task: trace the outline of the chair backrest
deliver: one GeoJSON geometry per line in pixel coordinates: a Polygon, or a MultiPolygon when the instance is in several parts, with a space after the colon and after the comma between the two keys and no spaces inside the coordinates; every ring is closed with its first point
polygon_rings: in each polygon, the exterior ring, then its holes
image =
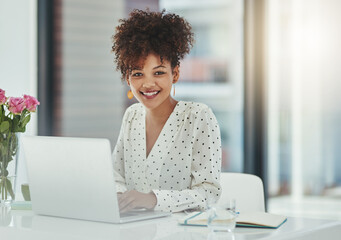
{"type": "Polygon", "coordinates": [[[230,199],[236,199],[236,211],[241,212],[247,212],[258,211],[265,212],[264,192],[263,181],[257,176],[251,174],[237,173],[221,173],[221,180],[222,194],[218,202],[218,206],[230,199]]]}

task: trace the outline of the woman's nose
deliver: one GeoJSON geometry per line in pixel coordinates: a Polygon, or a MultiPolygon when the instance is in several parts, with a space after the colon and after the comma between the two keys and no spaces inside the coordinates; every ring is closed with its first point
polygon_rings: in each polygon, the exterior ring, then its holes
{"type": "Polygon", "coordinates": [[[144,81],[143,86],[144,87],[146,87],[147,88],[155,86],[155,80],[154,82],[153,78],[148,78],[144,81]]]}

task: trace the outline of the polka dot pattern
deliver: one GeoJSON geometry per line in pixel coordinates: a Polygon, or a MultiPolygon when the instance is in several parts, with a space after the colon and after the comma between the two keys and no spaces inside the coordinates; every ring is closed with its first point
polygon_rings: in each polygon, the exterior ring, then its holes
{"type": "Polygon", "coordinates": [[[177,212],[187,209],[205,209],[208,202],[217,201],[221,193],[219,179],[221,168],[221,149],[220,130],[216,119],[211,109],[206,105],[199,103],[180,101],[168,119],[147,158],[146,156],[145,111],[143,105],[138,103],[131,106],[126,110],[123,120],[119,137],[113,155],[114,167],[118,193],[133,189],[145,193],[153,191],[157,198],[156,210],[177,212]]]}

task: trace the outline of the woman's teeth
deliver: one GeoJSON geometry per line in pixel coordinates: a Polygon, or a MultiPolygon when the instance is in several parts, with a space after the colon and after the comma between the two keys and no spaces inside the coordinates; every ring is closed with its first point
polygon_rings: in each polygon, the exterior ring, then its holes
{"type": "Polygon", "coordinates": [[[151,96],[155,95],[159,92],[157,91],[153,92],[142,92],[143,95],[150,96],[151,96]]]}

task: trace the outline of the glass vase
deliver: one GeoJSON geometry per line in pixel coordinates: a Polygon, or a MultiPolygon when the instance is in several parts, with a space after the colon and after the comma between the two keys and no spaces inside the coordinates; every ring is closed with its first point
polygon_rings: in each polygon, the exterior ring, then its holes
{"type": "Polygon", "coordinates": [[[11,202],[15,200],[15,187],[16,181],[17,163],[17,159],[19,147],[19,134],[17,133],[10,132],[8,133],[0,134],[0,194],[1,206],[10,206],[11,202]]]}

